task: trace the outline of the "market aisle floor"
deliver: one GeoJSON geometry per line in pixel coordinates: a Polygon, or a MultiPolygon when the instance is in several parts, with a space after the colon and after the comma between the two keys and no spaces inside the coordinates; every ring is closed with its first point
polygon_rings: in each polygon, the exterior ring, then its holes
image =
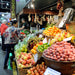
{"type": "Polygon", "coordinates": [[[13,74],[12,70],[5,70],[4,71],[3,66],[5,55],[5,51],[4,53],[1,49],[1,45],[0,48],[0,75],[13,75],[13,74]]]}

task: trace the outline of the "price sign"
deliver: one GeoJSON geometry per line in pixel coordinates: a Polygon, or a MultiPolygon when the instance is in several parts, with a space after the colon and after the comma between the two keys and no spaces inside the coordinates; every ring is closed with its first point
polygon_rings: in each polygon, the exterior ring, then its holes
{"type": "Polygon", "coordinates": [[[67,38],[62,41],[69,41],[73,38],[71,37],[67,38]]]}
{"type": "Polygon", "coordinates": [[[34,57],[34,61],[37,62],[38,58],[38,54],[35,54],[34,57]]]}
{"type": "Polygon", "coordinates": [[[61,75],[61,73],[48,67],[45,72],[44,75],[61,75]]]}
{"type": "Polygon", "coordinates": [[[39,38],[42,38],[44,36],[41,34],[40,33],[39,38]]]}

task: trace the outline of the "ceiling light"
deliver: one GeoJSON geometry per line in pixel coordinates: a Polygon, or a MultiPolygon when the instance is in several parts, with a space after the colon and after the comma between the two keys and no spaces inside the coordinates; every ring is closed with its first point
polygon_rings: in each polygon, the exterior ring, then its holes
{"type": "Polygon", "coordinates": [[[4,14],[1,15],[4,16],[4,14]]]}
{"type": "Polygon", "coordinates": [[[9,6],[9,3],[6,3],[7,6],[9,6]]]}
{"type": "Polygon", "coordinates": [[[32,9],[34,6],[32,3],[31,5],[32,9]]]}

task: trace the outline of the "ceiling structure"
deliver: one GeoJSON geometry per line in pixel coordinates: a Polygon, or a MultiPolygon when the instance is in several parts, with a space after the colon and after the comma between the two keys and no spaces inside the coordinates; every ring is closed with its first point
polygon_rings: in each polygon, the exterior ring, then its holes
{"type": "MultiPolygon", "coordinates": [[[[33,1],[35,8],[35,9],[46,10],[56,10],[57,1],[59,0],[15,0],[16,2],[16,10],[17,12],[16,13],[20,12],[25,6],[27,4],[25,2],[29,1],[33,1]],[[21,9],[21,10],[20,11],[20,9],[21,9]]],[[[8,11],[6,12],[10,11],[10,9],[11,3],[10,5],[11,0],[0,0],[0,12],[5,11],[5,12],[8,11]]],[[[72,4],[74,8],[75,4],[75,0],[63,0],[64,2],[64,9],[68,7],[72,7],[72,4]]]]}
{"type": "Polygon", "coordinates": [[[0,12],[10,12],[10,1],[12,0],[0,0],[0,12]]]}
{"type": "MultiPolygon", "coordinates": [[[[46,10],[56,10],[57,1],[59,0],[35,0],[34,5],[35,3],[35,9],[46,10]]],[[[72,1],[70,0],[63,0],[64,2],[64,9],[68,7],[72,7],[72,1]]]]}

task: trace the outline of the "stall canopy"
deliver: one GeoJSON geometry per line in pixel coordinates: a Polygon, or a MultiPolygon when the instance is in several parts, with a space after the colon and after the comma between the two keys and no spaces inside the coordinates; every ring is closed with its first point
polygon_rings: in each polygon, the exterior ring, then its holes
{"type": "Polygon", "coordinates": [[[22,9],[32,0],[16,0],[16,14],[17,14],[22,11],[22,9]]]}
{"type": "MultiPolygon", "coordinates": [[[[57,11],[56,7],[57,5],[57,1],[59,0],[16,0],[16,14],[17,14],[22,11],[23,8],[27,7],[28,4],[32,1],[34,5],[36,10],[51,10],[52,7],[52,10],[56,10],[57,11]]],[[[71,7],[72,7],[72,0],[63,0],[64,2],[64,9],[71,7]]],[[[74,5],[74,2],[73,3],[74,5]]]]}
{"type": "MultiPolygon", "coordinates": [[[[35,9],[45,10],[49,8],[50,11],[50,7],[55,10],[56,10],[57,1],[59,0],[35,0],[35,9]]],[[[61,0],[64,1],[64,8],[72,7],[72,0],[61,0]]]]}
{"type": "Polygon", "coordinates": [[[49,7],[55,5],[56,5],[58,0],[35,0],[35,8],[38,9],[42,9],[40,10],[47,8],[45,7],[49,7]]]}

